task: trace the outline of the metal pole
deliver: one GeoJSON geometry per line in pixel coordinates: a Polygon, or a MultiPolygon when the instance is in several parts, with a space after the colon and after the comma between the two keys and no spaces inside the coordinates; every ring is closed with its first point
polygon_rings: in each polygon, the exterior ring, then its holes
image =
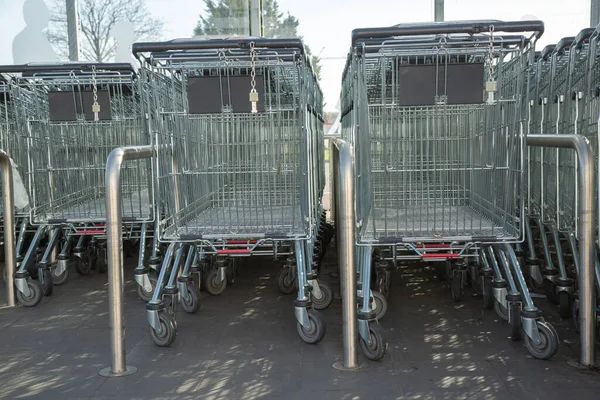
{"type": "Polygon", "coordinates": [[[133,146],[118,148],[112,151],[107,159],[105,176],[106,194],[106,220],[108,275],[109,309],[109,320],[111,355],[111,366],[100,370],[100,375],[107,377],[118,377],[130,375],[137,371],[136,367],[126,365],[125,338],[125,327],[123,313],[124,304],[123,299],[124,288],[123,283],[123,259],[122,236],[121,193],[121,184],[120,179],[122,163],[126,161],[152,157],[154,153],[153,146],[133,146]]]}
{"type": "Polygon", "coordinates": [[[338,260],[339,266],[342,303],[343,331],[343,363],[337,362],[332,366],[336,369],[344,371],[356,370],[360,368],[358,363],[357,348],[358,333],[357,324],[356,260],[355,234],[354,181],[354,151],[352,145],[340,139],[336,139],[333,148],[337,153],[333,162],[337,162],[335,180],[336,204],[335,211],[337,224],[336,229],[336,240],[338,244],[338,260]]]}
{"type": "Polygon", "coordinates": [[[0,167],[2,170],[3,183],[2,184],[2,192],[4,212],[4,237],[5,259],[6,286],[7,292],[7,307],[13,307],[16,305],[15,300],[15,292],[14,277],[16,264],[15,245],[15,226],[14,203],[13,178],[12,166],[10,158],[3,150],[0,150],[0,167]]]}
{"type": "Polygon", "coordinates": [[[597,27],[600,22],[600,0],[591,0],[590,15],[590,27],[595,28],[597,27]]]}
{"type": "Polygon", "coordinates": [[[255,37],[259,37],[263,36],[262,23],[261,19],[262,1],[260,0],[250,0],[250,36],[255,37]]]}
{"type": "Polygon", "coordinates": [[[594,262],[595,242],[594,229],[596,218],[596,212],[594,203],[595,173],[594,166],[595,158],[588,139],[580,135],[527,135],[527,144],[532,146],[566,148],[570,148],[576,151],[578,157],[579,185],[579,213],[580,229],[578,237],[580,245],[579,250],[580,267],[579,274],[579,295],[580,305],[579,314],[581,349],[579,364],[583,367],[591,367],[595,365],[595,350],[596,302],[594,288],[594,262]]]}
{"type": "Polygon", "coordinates": [[[434,7],[434,21],[437,22],[443,22],[444,20],[444,0],[435,0],[434,7]]]}
{"type": "Polygon", "coordinates": [[[80,53],[79,46],[79,33],[78,10],[78,0],[66,0],[67,21],[68,31],[69,55],[69,61],[78,61],[80,53]]]}

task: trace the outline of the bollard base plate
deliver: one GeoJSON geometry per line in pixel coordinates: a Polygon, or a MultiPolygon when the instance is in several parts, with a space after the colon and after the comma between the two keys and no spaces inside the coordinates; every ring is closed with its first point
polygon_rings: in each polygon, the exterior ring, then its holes
{"type": "Polygon", "coordinates": [[[584,365],[580,363],[578,359],[568,359],[567,364],[571,367],[580,371],[600,371],[600,364],[596,363],[592,365],[584,365]]]}
{"type": "Polygon", "coordinates": [[[341,362],[337,362],[332,365],[333,368],[339,371],[346,372],[357,372],[363,370],[368,369],[368,366],[364,364],[359,364],[355,367],[353,368],[349,368],[345,366],[344,366],[343,362],[339,361],[341,362]]]}
{"type": "Polygon", "coordinates": [[[138,371],[137,367],[127,365],[124,372],[117,374],[113,373],[110,367],[103,368],[103,369],[99,371],[99,375],[105,377],[111,378],[116,377],[122,377],[134,374],[138,371]]]}

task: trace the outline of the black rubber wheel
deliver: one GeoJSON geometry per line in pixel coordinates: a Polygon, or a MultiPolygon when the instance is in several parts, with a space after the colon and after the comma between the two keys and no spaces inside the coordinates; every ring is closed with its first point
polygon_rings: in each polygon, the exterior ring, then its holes
{"type": "Polygon", "coordinates": [[[519,304],[515,303],[510,305],[510,315],[509,315],[511,327],[511,339],[514,341],[520,341],[522,338],[522,327],[521,312],[521,308],[519,304]]]}
{"type": "Polygon", "coordinates": [[[502,304],[495,300],[494,303],[494,309],[498,316],[502,319],[506,321],[509,321],[509,316],[508,311],[502,304]]]}
{"type": "Polygon", "coordinates": [[[74,259],[75,268],[77,272],[81,275],[88,275],[91,271],[91,266],[90,261],[86,254],[84,254],[83,259],[79,257],[75,256],[74,259]]]}
{"type": "Polygon", "coordinates": [[[450,278],[450,287],[452,299],[456,302],[462,301],[464,297],[464,289],[463,285],[462,272],[453,272],[450,278]]]}
{"type": "Polygon", "coordinates": [[[558,350],[559,342],[559,338],[555,330],[549,323],[542,321],[537,321],[537,325],[541,339],[539,344],[534,343],[526,334],[525,339],[525,345],[532,356],[537,359],[546,360],[552,358],[558,350]]]}
{"type": "Polygon", "coordinates": [[[559,306],[559,313],[562,318],[567,319],[572,316],[572,295],[568,292],[562,291],[557,294],[559,306]]]}
{"type": "Polygon", "coordinates": [[[52,274],[52,281],[53,285],[58,286],[59,286],[67,282],[69,275],[68,269],[67,268],[59,275],[56,274],[56,264],[51,268],[52,274]]]}
{"type": "Polygon", "coordinates": [[[382,272],[377,274],[376,280],[376,284],[377,290],[386,298],[386,300],[389,295],[389,293],[391,285],[391,274],[388,273],[384,271],[382,272]]]}
{"type": "Polygon", "coordinates": [[[468,268],[468,275],[469,279],[467,279],[474,291],[477,295],[481,295],[483,293],[482,278],[480,272],[479,266],[475,265],[470,265],[468,268]]]}
{"type": "Polygon", "coordinates": [[[177,334],[177,330],[174,318],[171,314],[163,311],[159,311],[159,319],[161,328],[160,332],[155,331],[151,326],[150,328],[150,332],[152,339],[157,346],[162,347],[169,347],[173,343],[175,339],[177,334]]]}
{"type": "Polygon", "coordinates": [[[388,348],[388,344],[387,340],[385,336],[385,332],[381,326],[377,323],[369,322],[370,343],[369,345],[362,337],[359,336],[359,343],[362,350],[365,355],[368,359],[373,361],[377,361],[381,360],[384,356],[388,348]]]}
{"type": "Polygon", "coordinates": [[[280,269],[277,275],[277,281],[278,287],[281,293],[286,294],[290,294],[296,291],[295,283],[296,279],[295,274],[292,274],[292,268],[288,266],[284,266],[284,267],[280,269]]]}
{"type": "Polygon", "coordinates": [[[495,302],[493,293],[492,282],[492,277],[482,277],[482,287],[483,305],[484,309],[488,309],[489,310],[494,308],[494,302],[495,302]]]}
{"type": "Polygon", "coordinates": [[[221,295],[224,291],[227,285],[227,279],[220,281],[218,275],[218,271],[217,267],[207,271],[205,282],[206,289],[208,293],[215,296],[217,295],[221,295]]]}
{"type": "Polygon", "coordinates": [[[184,311],[189,314],[193,314],[197,313],[201,306],[200,299],[200,292],[198,286],[193,283],[186,284],[188,300],[186,300],[184,296],[181,296],[181,305],[184,311]]]}
{"type": "Polygon", "coordinates": [[[558,305],[558,299],[556,293],[556,285],[551,281],[545,278],[544,283],[544,289],[548,300],[554,304],[558,305]]]}
{"type": "Polygon", "coordinates": [[[137,284],[137,291],[138,297],[142,300],[146,302],[149,302],[152,298],[154,291],[156,287],[157,279],[153,276],[150,275],[149,278],[152,288],[150,291],[146,291],[141,285],[137,284]]]}
{"type": "Polygon", "coordinates": [[[311,298],[314,309],[319,310],[323,310],[329,307],[333,300],[333,292],[330,286],[323,282],[318,282],[319,288],[320,288],[321,296],[317,298],[315,291],[311,292],[311,298]]]}
{"type": "Polygon", "coordinates": [[[323,319],[321,315],[318,311],[309,308],[308,313],[308,317],[310,324],[310,328],[306,329],[297,321],[297,330],[299,335],[304,342],[310,344],[315,344],[319,342],[324,338],[326,331],[326,327],[323,319]]]}
{"type": "Polygon", "coordinates": [[[54,293],[53,292],[52,273],[50,269],[47,268],[42,270],[41,281],[44,296],[50,296],[54,293]]]}
{"type": "Polygon", "coordinates": [[[235,282],[237,274],[237,267],[234,262],[233,259],[230,264],[227,268],[226,276],[227,284],[232,286],[235,282]]]}
{"type": "Polygon", "coordinates": [[[381,320],[387,312],[388,304],[387,300],[384,295],[377,291],[372,291],[371,293],[373,297],[373,311],[375,311],[375,316],[377,320],[381,320]]]}
{"type": "Polygon", "coordinates": [[[26,280],[30,291],[29,296],[26,296],[18,290],[16,292],[18,302],[22,305],[26,307],[33,307],[38,305],[41,301],[43,297],[43,289],[41,283],[37,280],[36,280],[30,278],[26,280]]]}

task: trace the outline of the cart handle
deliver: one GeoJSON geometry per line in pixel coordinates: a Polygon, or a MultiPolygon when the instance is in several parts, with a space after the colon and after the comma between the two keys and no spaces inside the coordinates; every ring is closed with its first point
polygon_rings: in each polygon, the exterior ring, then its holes
{"type": "Polygon", "coordinates": [[[570,47],[574,42],[575,41],[575,37],[563,37],[556,45],[555,51],[558,53],[562,53],[565,49],[570,47]]]}
{"type": "Polygon", "coordinates": [[[515,21],[507,22],[496,20],[480,20],[478,21],[461,21],[449,22],[427,23],[403,24],[397,26],[376,28],[363,28],[352,30],[352,46],[355,46],[357,41],[361,39],[380,38],[384,38],[402,36],[424,35],[447,34],[474,34],[488,32],[493,25],[495,32],[535,32],[535,37],[540,38],[544,32],[544,25],[543,21],[536,20],[526,21],[515,21]]]}
{"type": "Polygon", "coordinates": [[[581,30],[575,38],[574,44],[576,48],[578,48],[587,40],[593,35],[596,30],[595,28],[586,28],[581,30]]]}
{"type": "Polygon", "coordinates": [[[6,65],[0,66],[0,73],[4,73],[47,72],[65,72],[77,70],[84,71],[91,70],[94,65],[98,71],[124,71],[134,73],[136,73],[132,65],[128,63],[81,63],[76,62],[72,63],[33,63],[17,65],[6,65]]]}
{"type": "Polygon", "coordinates": [[[556,47],[556,45],[552,44],[544,47],[541,52],[540,57],[545,60],[555,49],[556,47]]]}
{"type": "Polygon", "coordinates": [[[304,47],[303,42],[299,39],[292,38],[286,39],[243,38],[237,39],[179,39],[161,42],[146,42],[134,43],[132,47],[132,52],[136,57],[139,53],[154,52],[164,52],[172,50],[204,50],[229,48],[250,49],[250,42],[254,42],[255,46],[261,48],[281,49],[290,48],[294,48],[300,50],[301,54],[304,55],[304,47]]]}

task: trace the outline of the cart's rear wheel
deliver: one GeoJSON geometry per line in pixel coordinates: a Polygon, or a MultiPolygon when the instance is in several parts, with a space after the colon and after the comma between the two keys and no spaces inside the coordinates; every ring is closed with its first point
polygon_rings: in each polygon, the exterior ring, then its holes
{"type": "Polygon", "coordinates": [[[359,337],[359,343],[362,350],[366,357],[370,360],[377,361],[381,360],[384,356],[388,347],[388,343],[383,328],[377,323],[370,322],[369,325],[370,343],[368,343],[361,337],[359,337]]]}
{"type": "Polygon", "coordinates": [[[309,344],[316,344],[324,338],[326,332],[326,328],[325,323],[320,313],[316,310],[310,309],[308,312],[308,317],[310,325],[308,329],[304,328],[304,326],[297,321],[297,330],[299,335],[303,341],[309,344]]]}
{"type": "Polygon", "coordinates": [[[207,272],[205,282],[207,292],[213,296],[220,295],[223,293],[227,285],[227,279],[220,280],[218,272],[219,272],[217,268],[213,268],[207,272]]]}

